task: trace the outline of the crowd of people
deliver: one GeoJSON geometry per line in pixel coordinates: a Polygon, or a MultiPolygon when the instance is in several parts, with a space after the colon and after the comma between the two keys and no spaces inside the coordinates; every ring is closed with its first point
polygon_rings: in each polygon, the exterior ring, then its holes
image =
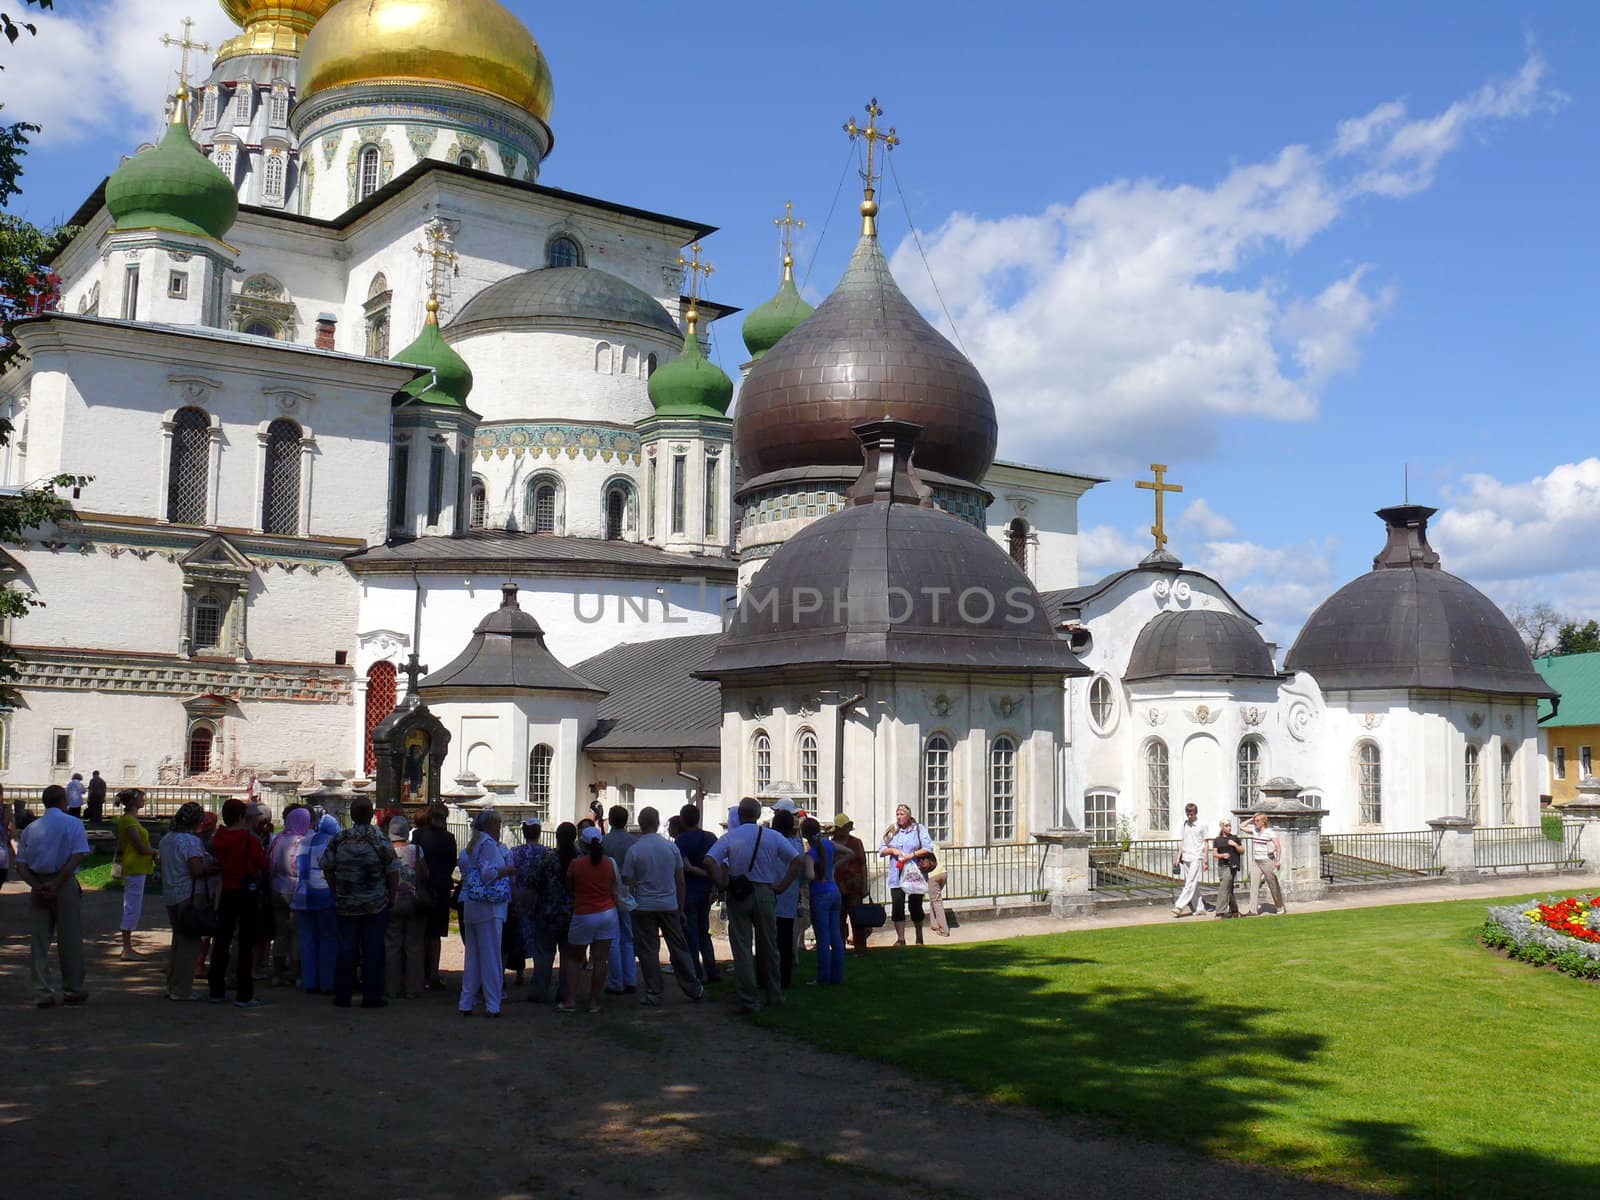
{"type": "MultiPolygon", "coordinates": [[[[869,852],[842,813],[828,827],[784,799],[766,819],[757,799],[743,798],[720,837],[703,828],[700,807],[686,803],[663,827],[658,809],[642,808],[632,829],[627,809],[595,806],[584,820],[559,824],[548,846],[538,819],[523,822],[519,846],[504,845],[501,815],[491,807],[475,812],[468,844],[458,848],[444,804],[430,804],[417,829],[403,812],[376,813],[366,797],[351,802],[347,827],[330,813],[291,803],[278,830],[263,805],[229,797],[215,813],[193,802],[181,806],[157,845],[141,820],[142,792],[119,792],[114,874],[123,886],[122,958],[142,958],[133,941],[150,877],[157,873],[171,931],[163,990],[168,1000],[259,1007],[258,983],[296,987],[345,1007],[376,1008],[447,986],[440,972],[442,946],[455,916],[465,953],[457,1009],[463,1017],[501,1015],[510,972],[521,986],[531,959],[526,999],[563,1013],[600,1011],[603,995],[636,995],[646,1007],[664,1004],[668,972],[677,991],[694,1003],[724,978],[712,934],[713,911],[720,901],[725,915],[736,1003],[747,1012],[783,1002],[810,933],[816,986],[843,984],[847,949],[865,954],[871,931],[893,919],[896,946],[907,946],[907,916],[918,946],[929,918],[935,933],[949,935],[936,845],[905,805],[875,848],[887,865],[892,918],[869,895],[869,852]]],[[[85,1002],[81,891],[75,875],[91,849],[82,815],[72,813],[70,789],[52,785],[42,793],[44,812],[17,835],[8,822],[0,840],[30,892],[32,976],[40,1007],[85,1002]],[[52,940],[59,960],[59,989],[49,966],[52,940]]]]}

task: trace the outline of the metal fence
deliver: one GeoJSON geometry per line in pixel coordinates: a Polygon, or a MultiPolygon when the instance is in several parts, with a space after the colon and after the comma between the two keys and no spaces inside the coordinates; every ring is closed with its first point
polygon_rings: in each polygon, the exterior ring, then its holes
{"type": "MultiPolygon", "coordinates": [[[[140,814],[142,819],[149,820],[172,817],[184,803],[194,801],[209,809],[220,809],[222,802],[231,796],[244,796],[244,789],[230,792],[213,789],[176,786],[139,787],[145,797],[145,804],[140,814]]],[[[42,793],[46,785],[9,784],[4,785],[4,800],[8,803],[21,801],[33,810],[36,815],[42,811],[42,793]]],[[[118,792],[126,789],[108,785],[105,814],[108,819],[119,814],[121,810],[115,799],[118,792]]]]}
{"type": "Polygon", "coordinates": [[[1473,830],[1474,850],[1474,866],[1480,869],[1541,866],[1579,867],[1584,862],[1579,856],[1579,838],[1581,823],[1563,822],[1563,839],[1557,841],[1546,836],[1542,826],[1522,827],[1483,827],[1473,830]]]}
{"type": "Polygon", "coordinates": [[[1334,884],[1432,877],[1444,873],[1438,862],[1438,835],[1430,830],[1339,834],[1323,834],[1320,839],[1323,878],[1334,884]]]}
{"type": "MultiPolygon", "coordinates": [[[[1171,871],[1179,853],[1180,843],[1175,839],[1145,839],[1126,842],[1098,843],[1090,847],[1091,891],[1135,897],[1160,897],[1181,890],[1182,878],[1171,871]]],[[[1212,863],[1201,879],[1208,884],[1217,884],[1217,863],[1212,863]]]]}
{"type": "MultiPolygon", "coordinates": [[[[991,900],[1022,898],[1038,901],[1044,900],[1043,869],[1047,847],[1040,842],[964,846],[939,846],[935,852],[939,864],[948,872],[943,898],[948,901],[991,900]]],[[[872,896],[881,899],[888,897],[888,860],[869,847],[869,882],[872,896]]]]}

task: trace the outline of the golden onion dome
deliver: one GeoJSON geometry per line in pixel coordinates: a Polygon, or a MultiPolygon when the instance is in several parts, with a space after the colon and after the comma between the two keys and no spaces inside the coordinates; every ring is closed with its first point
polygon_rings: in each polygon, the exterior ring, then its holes
{"type": "Polygon", "coordinates": [[[420,81],[464,87],[496,96],[548,121],[553,104],[553,83],[547,62],[535,39],[516,17],[494,0],[342,0],[317,22],[302,52],[299,73],[299,99],[343,86],[394,81],[420,81]]]}
{"type": "Polygon", "coordinates": [[[217,62],[248,55],[271,55],[294,57],[300,53],[314,24],[333,7],[337,0],[220,0],[222,9],[232,20],[243,28],[243,32],[223,43],[217,57],[217,62]]]}

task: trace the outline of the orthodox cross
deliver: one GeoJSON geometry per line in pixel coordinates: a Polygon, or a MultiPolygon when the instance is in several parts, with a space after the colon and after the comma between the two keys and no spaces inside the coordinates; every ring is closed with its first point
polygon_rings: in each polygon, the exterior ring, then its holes
{"type": "Polygon", "coordinates": [[[441,293],[441,270],[453,269],[459,258],[453,247],[453,239],[447,223],[441,219],[435,219],[426,225],[424,231],[424,242],[413,248],[419,257],[428,257],[427,276],[430,297],[437,298],[441,293]]]}
{"type": "Polygon", "coordinates": [[[182,86],[180,90],[187,91],[191,72],[190,55],[191,51],[209,52],[211,48],[207,43],[193,41],[192,36],[194,21],[186,16],[182,21],[184,32],[182,38],[175,38],[169,35],[163,34],[160,40],[165,47],[180,47],[182,51],[181,65],[178,73],[182,86]]]}
{"type": "Polygon", "coordinates": [[[429,669],[426,665],[420,664],[417,653],[413,650],[405,666],[400,669],[400,673],[407,678],[407,696],[413,696],[418,694],[418,680],[427,674],[429,669]]]}
{"type": "Polygon", "coordinates": [[[712,265],[701,261],[702,246],[697,242],[690,247],[692,257],[687,259],[680,254],[676,264],[687,272],[689,293],[692,308],[699,297],[699,288],[703,277],[708,277],[716,270],[712,265]]]}
{"type": "Polygon", "coordinates": [[[1165,474],[1168,468],[1165,464],[1150,464],[1155,477],[1153,481],[1136,481],[1136,488],[1144,490],[1152,490],[1155,494],[1155,522],[1150,531],[1155,539],[1157,551],[1164,550],[1168,540],[1164,524],[1164,496],[1169,493],[1180,493],[1184,490],[1182,485],[1176,485],[1165,482],[1165,474]]]}
{"type": "Polygon", "coordinates": [[[881,165],[877,161],[878,143],[882,143],[884,157],[902,142],[893,127],[886,131],[879,131],[876,122],[883,111],[874,97],[867,106],[868,122],[863,129],[853,115],[843,128],[853,142],[864,140],[866,144],[865,168],[861,173],[865,186],[861,208],[864,236],[876,236],[875,218],[879,210],[875,197],[877,182],[881,174],[881,165]]]}
{"type": "Polygon", "coordinates": [[[786,211],[784,216],[774,219],[774,224],[780,229],[784,255],[784,265],[787,274],[793,266],[793,240],[794,230],[805,228],[805,220],[793,217],[793,201],[787,201],[785,207],[786,211]]]}

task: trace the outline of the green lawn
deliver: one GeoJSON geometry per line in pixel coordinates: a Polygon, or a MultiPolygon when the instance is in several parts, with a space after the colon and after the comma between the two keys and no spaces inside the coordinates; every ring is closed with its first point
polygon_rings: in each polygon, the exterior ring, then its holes
{"type": "MultiPolygon", "coordinates": [[[[897,1064],[1006,1100],[1109,1119],[1125,1131],[1177,1141],[1214,1155],[1368,1189],[1443,1197],[1600,1196],[1600,987],[1494,956],[1474,941],[1489,899],[1217,922],[1207,919],[922,949],[883,950],[847,962],[844,988],[796,987],[786,1008],[764,1014],[761,1021],[830,1047],[897,1064]]],[[[810,979],[813,960],[808,954],[796,977],[810,979]]]]}

